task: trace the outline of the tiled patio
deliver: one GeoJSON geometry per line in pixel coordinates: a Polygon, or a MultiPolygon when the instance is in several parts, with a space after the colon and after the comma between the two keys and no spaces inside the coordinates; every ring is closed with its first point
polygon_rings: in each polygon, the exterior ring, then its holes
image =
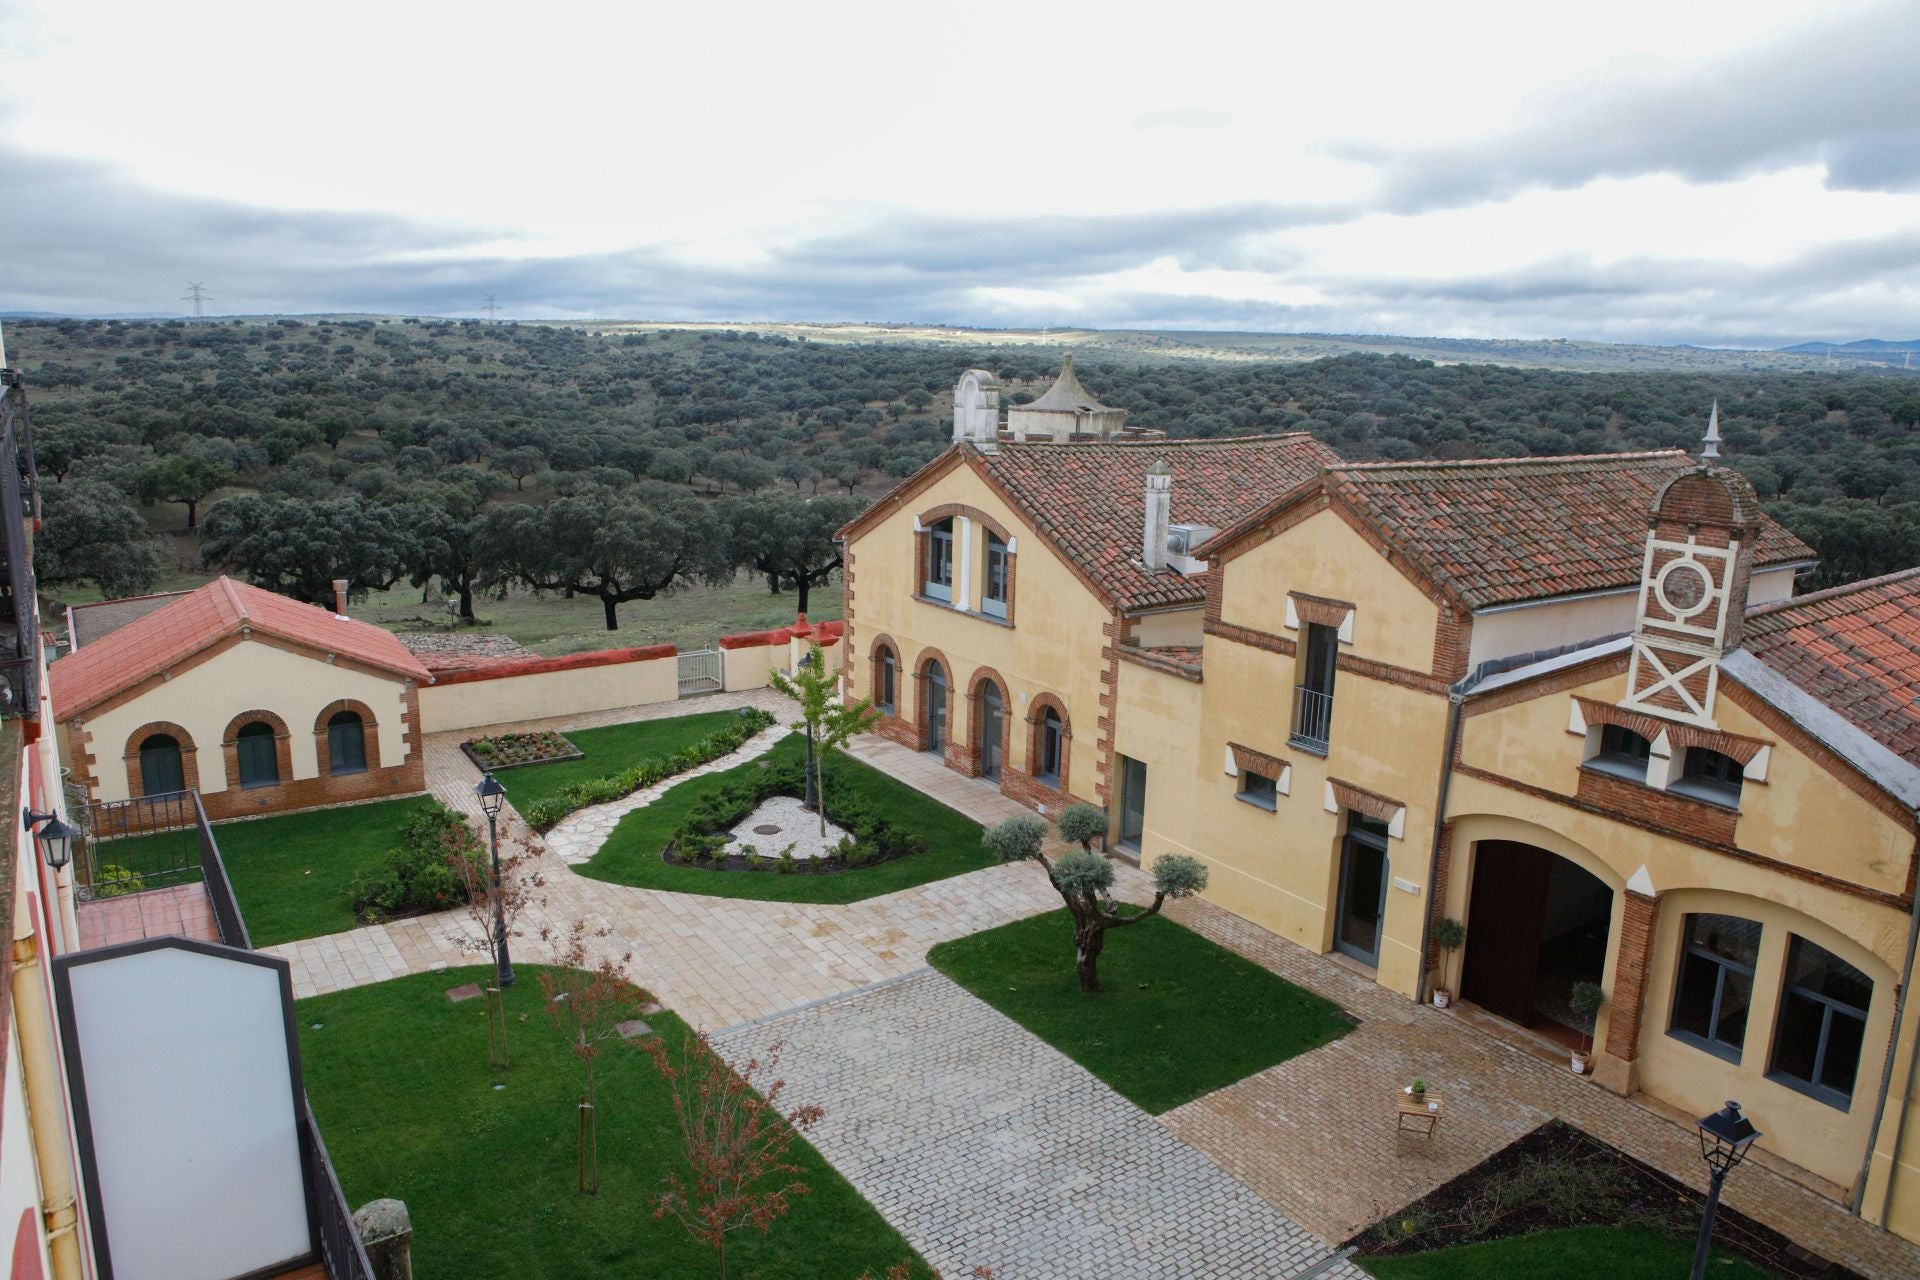
{"type": "Polygon", "coordinates": [[[220,942],[217,922],[204,886],[197,882],[82,903],[76,908],[83,950],[173,934],[206,942],[220,942]]]}

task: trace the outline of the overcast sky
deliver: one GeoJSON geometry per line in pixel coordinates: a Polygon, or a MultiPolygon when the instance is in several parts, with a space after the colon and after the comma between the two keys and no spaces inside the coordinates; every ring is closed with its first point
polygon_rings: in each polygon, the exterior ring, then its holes
{"type": "Polygon", "coordinates": [[[509,316],[911,321],[986,325],[1216,328],[1731,344],[1920,337],[1920,12],[1911,0],[1671,0],[1544,4],[1044,3],[514,3],[0,0],[0,311],[179,312],[186,282],[204,280],[219,312],[379,311],[474,316],[491,292],[509,316]]]}

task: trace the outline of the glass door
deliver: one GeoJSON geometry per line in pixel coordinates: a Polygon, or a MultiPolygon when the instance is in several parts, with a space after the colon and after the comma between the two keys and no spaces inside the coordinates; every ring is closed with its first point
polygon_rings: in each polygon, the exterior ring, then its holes
{"type": "Polygon", "coordinates": [[[995,781],[1000,778],[1004,709],[1003,702],[996,687],[988,682],[982,686],[981,697],[982,702],[980,755],[982,776],[995,781]]]}
{"type": "Polygon", "coordinates": [[[924,684],[926,700],[927,750],[936,753],[945,752],[948,698],[947,683],[943,670],[937,662],[929,666],[924,684]]]}
{"type": "Polygon", "coordinates": [[[1121,848],[1139,854],[1144,828],[1144,808],[1147,780],[1147,766],[1142,762],[1122,756],[1121,761],[1121,809],[1118,843],[1121,848]]]}
{"type": "Polygon", "coordinates": [[[1348,829],[1343,845],[1335,945],[1338,950],[1370,965],[1378,965],[1388,874],[1387,825],[1356,813],[1349,813],[1348,829]]]}

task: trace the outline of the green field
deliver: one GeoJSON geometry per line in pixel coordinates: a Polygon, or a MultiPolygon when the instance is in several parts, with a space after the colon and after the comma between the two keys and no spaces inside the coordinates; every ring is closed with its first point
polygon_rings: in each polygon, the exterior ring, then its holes
{"type": "Polygon", "coordinates": [[[1072,919],[1064,909],[937,945],[927,957],[936,968],[1086,1068],[1143,1109],[1158,1114],[1344,1035],[1351,1028],[1334,1003],[1311,993],[1162,916],[1109,932],[1099,963],[1102,992],[1088,995],[1077,987],[1072,919]]]}
{"type": "Polygon", "coordinates": [[[612,776],[642,760],[668,755],[698,742],[740,719],[739,711],[729,710],[565,732],[564,736],[586,754],[581,759],[518,767],[500,772],[497,779],[506,787],[510,803],[523,812],[526,806],[556,796],[571,783],[612,776]]]}
{"type": "MultiPolygon", "coordinates": [[[[597,1062],[601,1191],[594,1197],[576,1190],[576,1104],[584,1074],[545,1015],[536,966],[520,966],[518,984],[507,992],[512,1067],[491,1069],[483,1000],[452,1004],[445,990],[489,976],[483,967],[424,974],[303,1000],[296,1005],[305,1083],[349,1204],[390,1196],[405,1201],[412,1218],[414,1274],[446,1280],[570,1280],[616,1276],[703,1277],[716,1275],[713,1251],[693,1242],[675,1221],[654,1218],[651,1207],[668,1170],[683,1164],[670,1093],[646,1054],[635,1045],[613,1042],[597,1062]]],[[[790,1151],[809,1190],[766,1236],[747,1229],[732,1236],[727,1259],[730,1280],[848,1280],[917,1258],[908,1244],[804,1139],[790,1151]]],[[[680,1046],[684,1024],[669,1011],[647,1017],[672,1050],[680,1046]]]]}
{"type": "MultiPolygon", "coordinates": [[[[823,903],[853,902],[988,867],[995,861],[981,845],[982,828],[963,815],[860,762],[840,756],[831,762],[826,774],[827,813],[832,818],[834,795],[856,793],[882,818],[929,841],[930,849],[880,864],[828,875],[725,871],[667,864],[661,856],[664,845],[701,799],[741,771],[762,768],[761,760],[681,782],[653,803],[626,816],[592,859],[575,870],[589,877],[648,888],[747,899],[823,903]]],[[[798,758],[804,751],[803,739],[791,734],[762,759],[769,762],[798,758]]]]}

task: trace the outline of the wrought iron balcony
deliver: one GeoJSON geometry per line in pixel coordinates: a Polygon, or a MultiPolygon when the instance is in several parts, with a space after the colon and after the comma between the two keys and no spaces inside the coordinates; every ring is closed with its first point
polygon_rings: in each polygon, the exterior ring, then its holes
{"type": "Polygon", "coordinates": [[[1295,701],[1291,739],[1292,743],[1320,755],[1324,755],[1328,752],[1333,704],[1333,696],[1302,685],[1295,687],[1295,701]]]}

